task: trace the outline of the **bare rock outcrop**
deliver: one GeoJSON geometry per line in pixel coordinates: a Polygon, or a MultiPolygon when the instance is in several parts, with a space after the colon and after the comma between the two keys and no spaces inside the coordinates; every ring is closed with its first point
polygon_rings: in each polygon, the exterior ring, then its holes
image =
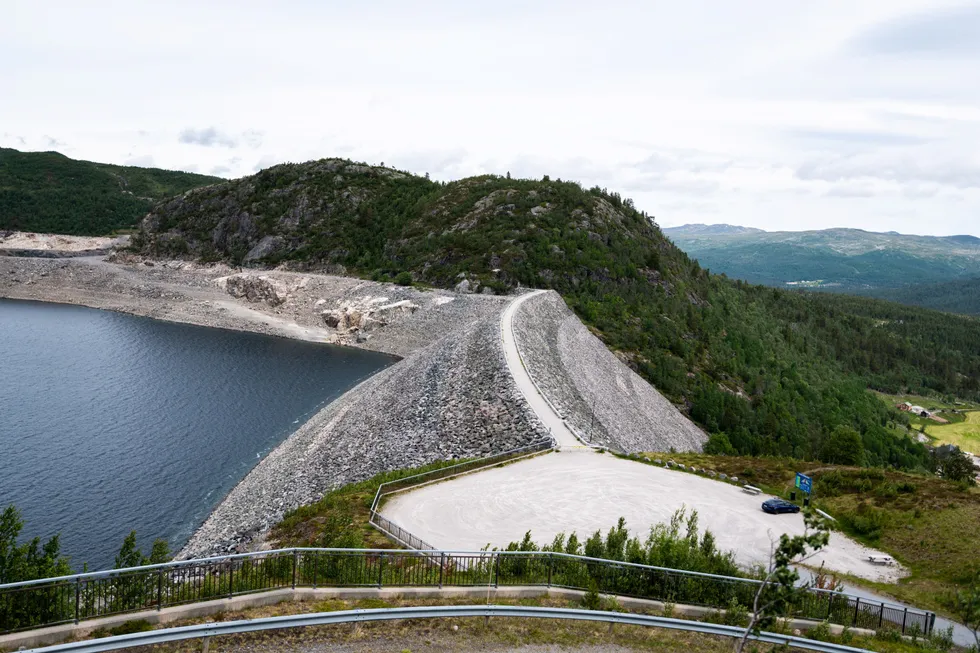
{"type": "Polygon", "coordinates": [[[262,302],[274,307],[283,304],[289,296],[291,289],[281,281],[265,275],[257,275],[244,273],[218,278],[215,283],[220,287],[225,289],[232,297],[245,299],[250,302],[262,302]]]}

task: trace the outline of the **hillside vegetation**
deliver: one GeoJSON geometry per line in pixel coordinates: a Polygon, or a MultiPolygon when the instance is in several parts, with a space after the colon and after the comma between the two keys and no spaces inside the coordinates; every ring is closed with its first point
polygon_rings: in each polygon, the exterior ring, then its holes
{"type": "Polygon", "coordinates": [[[483,176],[444,184],[394,170],[332,159],[273,167],[251,177],[203,188],[156,205],[132,243],[145,255],[324,270],[452,287],[461,284],[470,290],[504,292],[520,286],[555,289],[604,342],[712,434],[708,449],[719,453],[774,454],[807,459],[835,459],[834,433],[843,428],[859,432],[860,448],[849,462],[917,468],[930,465],[926,449],[904,434],[903,417],[865,390],[910,391],[980,398],[980,321],[867,299],[804,294],[754,286],[709,273],[671,243],[651,219],[617,194],[568,182],[483,176]]]}
{"type": "Polygon", "coordinates": [[[704,267],[745,281],[779,287],[791,284],[809,288],[862,294],[925,307],[963,313],[979,313],[980,309],[976,278],[980,276],[980,238],[969,236],[934,237],[870,232],[854,229],[833,229],[797,232],[772,232],[728,225],[686,225],[664,230],[667,236],[704,267]]]}
{"type": "Polygon", "coordinates": [[[980,277],[930,284],[918,284],[900,288],[851,291],[856,293],[916,306],[949,312],[980,316],[980,277]]]}
{"type": "Polygon", "coordinates": [[[93,236],[109,234],[116,230],[133,228],[157,200],[224,180],[208,176],[150,168],[128,167],[74,160],[55,152],[21,152],[16,150],[0,148],[0,230],[11,230],[93,236]]]}

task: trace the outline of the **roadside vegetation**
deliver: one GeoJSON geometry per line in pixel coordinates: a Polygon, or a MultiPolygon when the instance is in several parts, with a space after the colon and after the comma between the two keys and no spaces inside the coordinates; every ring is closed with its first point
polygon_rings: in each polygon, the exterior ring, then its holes
{"type": "MultiPolygon", "coordinates": [[[[861,468],[782,458],[762,458],[676,453],[668,456],[676,462],[734,476],[768,492],[788,499],[794,490],[795,473],[802,472],[814,478],[813,505],[834,517],[840,530],[859,541],[888,553],[910,570],[911,575],[896,585],[871,583],[857,578],[848,578],[849,582],[873,586],[876,590],[917,606],[949,614],[954,611],[956,592],[969,585],[980,570],[980,530],[974,526],[980,523],[980,489],[963,481],[952,481],[930,476],[891,470],[861,468]]],[[[665,454],[645,454],[642,458],[649,462],[665,454]]],[[[797,503],[803,498],[797,490],[797,503]]]]}
{"type": "Polygon", "coordinates": [[[528,531],[521,541],[509,544],[501,550],[528,552],[538,551],[563,553],[640,564],[727,576],[746,577],[745,573],[736,565],[733,552],[718,550],[714,536],[709,530],[700,531],[697,511],[687,512],[682,509],[674,513],[669,522],[650,525],[645,539],[630,537],[624,518],[620,517],[617,523],[605,536],[598,530],[585,540],[580,540],[577,533],[560,533],[549,543],[538,544],[533,541],[532,532],[528,531]]]}

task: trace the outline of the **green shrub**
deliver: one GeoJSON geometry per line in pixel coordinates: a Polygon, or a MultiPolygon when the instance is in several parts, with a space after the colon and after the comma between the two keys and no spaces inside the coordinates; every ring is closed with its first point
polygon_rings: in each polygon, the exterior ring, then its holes
{"type": "Polygon", "coordinates": [[[874,541],[880,539],[883,529],[889,524],[889,517],[887,512],[873,507],[866,503],[860,503],[855,513],[844,513],[838,517],[848,530],[858,535],[874,541]]]}
{"type": "Polygon", "coordinates": [[[590,582],[588,591],[582,597],[581,603],[584,608],[590,610],[597,610],[601,609],[602,601],[598,591],[598,584],[593,579],[590,582]]]}
{"type": "Polygon", "coordinates": [[[832,641],[832,636],[830,630],[829,622],[823,621],[816,626],[806,631],[806,636],[807,638],[819,641],[832,641]]]}
{"type": "Polygon", "coordinates": [[[745,626],[749,623],[748,610],[744,605],[740,604],[736,597],[732,597],[726,609],[724,620],[724,624],[735,626],[745,626]]]}
{"type": "Polygon", "coordinates": [[[401,271],[395,278],[395,283],[399,285],[406,286],[411,286],[413,283],[413,278],[411,273],[407,271],[401,271]]]}

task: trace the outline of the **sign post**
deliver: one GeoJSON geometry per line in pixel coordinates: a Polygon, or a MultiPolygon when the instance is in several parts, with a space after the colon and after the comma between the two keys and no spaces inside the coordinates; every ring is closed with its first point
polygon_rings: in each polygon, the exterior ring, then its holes
{"type": "Polygon", "coordinates": [[[811,492],[812,492],[812,478],[801,473],[797,473],[795,479],[795,487],[805,493],[807,495],[804,499],[804,507],[808,506],[811,492]]]}

